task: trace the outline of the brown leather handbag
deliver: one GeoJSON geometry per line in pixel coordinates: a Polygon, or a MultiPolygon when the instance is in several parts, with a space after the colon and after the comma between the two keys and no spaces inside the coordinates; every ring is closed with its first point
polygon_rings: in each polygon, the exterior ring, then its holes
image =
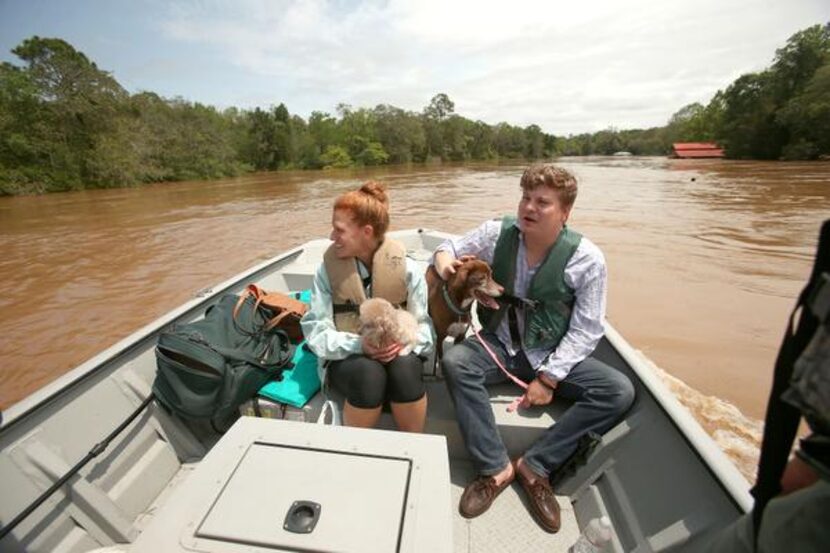
{"type": "Polygon", "coordinates": [[[273,313],[273,317],[269,319],[265,326],[264,330],[269,330],[276,327],[286,332],[291,341],[301,341],[303,337],[300,321],[308,308],[306,304],[285,294],[278,292],[267,292],[253,284],[249,284],[240,296],[234,311],[234,319],[236,319],[239,309],[245,300],[249,297],[253,297],[255,301],[255,311],[260,305],[273,313]]]}

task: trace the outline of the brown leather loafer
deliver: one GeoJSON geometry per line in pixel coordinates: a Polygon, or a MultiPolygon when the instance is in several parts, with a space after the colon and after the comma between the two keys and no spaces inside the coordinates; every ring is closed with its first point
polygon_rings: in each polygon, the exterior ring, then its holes
{"type": "Polygon", "coordinates": [[[492,476],[480,475],[466,487],[461,497],[459,504],[459,513],[466,518],[474,518],[484,513],[488,509],[499,494],[512,482],[512,478],[505,481],[501,486],[497,485],[495,480],[492,476]]]}
{"type": "Polygon", "coordinates": [[[551,533],[555,533],[559,531],[561,522],[560,517],[560,508],[547,478],[539,477],[532,482],[520,471],[517,468],[516,473],[521,485],[528,497],[532,513],[544,530],[551,533]]]}

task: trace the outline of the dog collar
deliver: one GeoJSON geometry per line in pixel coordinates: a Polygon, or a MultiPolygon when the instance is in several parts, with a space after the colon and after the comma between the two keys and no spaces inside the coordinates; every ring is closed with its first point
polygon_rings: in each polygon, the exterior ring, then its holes
{"type": "MultiPolygon", "coordinates": [[[[448,292],[447,284],[448,283],[444,282],[441,288],[443,298],[447,306],[455,315],[460,317],[468,314],[470,308],[462,309],[455,305],[448,292]]],[[[473,305],[470,303],[470,307],[473,305]]]]}

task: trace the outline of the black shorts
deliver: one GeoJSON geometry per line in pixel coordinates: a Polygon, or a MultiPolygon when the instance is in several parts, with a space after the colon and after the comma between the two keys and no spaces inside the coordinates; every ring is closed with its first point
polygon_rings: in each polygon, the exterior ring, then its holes
{"type": "Polygon", "coordinates": [[[328,369],[330,384],[343,395],[352,406],[360,408],[376,408],[382,405],[386,399],[396,403],[406,403],[418,400],[425,395],[425,388],[422,378],[423,360],[413,352],[403,356],[398,356],[386,365],[362,355],[353,355],[343,360],[330,362],[328,369]]]}

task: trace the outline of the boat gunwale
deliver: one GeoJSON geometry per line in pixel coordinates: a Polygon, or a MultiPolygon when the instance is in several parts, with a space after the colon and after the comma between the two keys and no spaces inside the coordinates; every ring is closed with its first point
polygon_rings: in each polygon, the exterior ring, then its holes
{"type": "Polygon", "coordinates": [[[687,408],[685,408],[655,372],[642,355],[630,345],[620,333],[606,320],[604,325],[605,337],[637,376],[669,418],[692,447],[693,451],[702,459],[704,465],[710,470],[740,509],[747,514],[752,508],[754,500],[749,491],[749,485],[744,477],[723,451],[702,427],[687,408]]]}

